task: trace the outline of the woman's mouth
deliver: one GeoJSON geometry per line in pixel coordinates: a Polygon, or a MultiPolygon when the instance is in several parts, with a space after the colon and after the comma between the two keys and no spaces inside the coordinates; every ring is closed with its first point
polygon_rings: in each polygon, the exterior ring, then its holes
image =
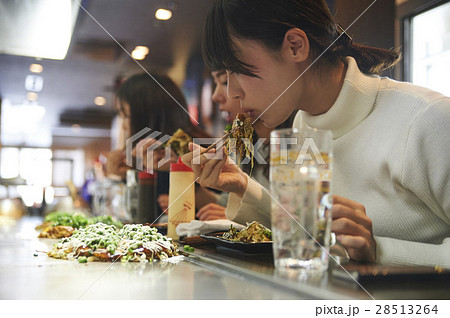
{"type": "Polygon", "coordinates": [[[222,119],[223,117],[226,121],[227,122],[231,123],[234,119],[233,117],[232,119],[231,113],[227,111],[222,111],[222,119]]]}
{"type": "Polygon", "coordinates": [[[255,118],[256,117],[256,113],[255,110],[249,109],[243,109],[242,111],[246,114],[251,118],[255,118]]]}

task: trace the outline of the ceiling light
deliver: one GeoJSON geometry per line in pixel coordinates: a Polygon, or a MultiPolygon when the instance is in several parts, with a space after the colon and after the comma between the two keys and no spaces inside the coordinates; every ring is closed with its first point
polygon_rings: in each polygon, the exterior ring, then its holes
{"type": "Polygon", "coordinates": [[[78,124],[73,124],[71,127],[72,132],[76,134],[80,133],[81,129],[81,126],[78,124]]]}
{"type": "Polygon", "coordinates": [[[2,32],[0,39],[0,53],[24,56],[29,56],[61,60],[65,58],[68,50],[80,5],[76,1],[66,0],[36,0],[34,1],[26,1],[26,5],[21,1],[13,1],[14,4],[5,5],[3,0],[1,3],[2,15],[8,18],[9,24],[4,21],[0,21],[0,28],[2,32]]]}
{"type": "Polygon", "coordinates": [[[27,95],[27,100],[32,101],[36,101],[38,98],[38,94],[34,92],[28,92],[27,95]]]}
{"type": "Polygon", "coordinates": [[[133,50],[131,54],[132,57],[136,60],[141,60],[145,59],[146,55],[141,51],[137,50],[133,50]]]}
{"type": "Polygon", "coordinates": [[[135,50],[140,51],[145,55],[148,55],[149,51],[149,48],[145,46],[137,46],[136,45],[135,50]]]}
{"type": "Polygon", "coordinates": [[[29,72],[36,73],[41,73],[43,70],[43,66],[40,64],[31,64],[29,70],[31,71],[29,72]]]}
{"type": "Polygon", "coordinates": [[[155,14],[155,17],[159,20],[169,20],[172,16],[172,11],[164,9],[158,9],[155,14]]]}
{"type": "Polygon", "coordinates": [[[105,98],[101,96],[96,96],[98,97],[95,97],[94,101],[95,105],[100,106],[104,106],[106,104],[106,100],[105,98]]]}

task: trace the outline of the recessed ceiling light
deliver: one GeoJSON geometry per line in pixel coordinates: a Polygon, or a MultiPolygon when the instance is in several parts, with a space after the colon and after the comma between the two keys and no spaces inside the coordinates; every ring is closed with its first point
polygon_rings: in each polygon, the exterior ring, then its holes
{"type": "Polygon", "coordinates": [[[31,64],[29,70],[31,71],[29,72],[36,73],[41,73],[43,70],[43,66],[40,64],[31,64]]]}
{"type": "Polygon", "coordinates": [[[36,101],[38,98],[38,94],[34,92],[28,92],[27,95],[27,100],[32,101],[36,101]]]}
{"type": "Polygon", "coordinates": [[[104,106],[106,104],[106,100],[105,98],[101,96],[97,96],[96,98],[95,96],[94,103],[98,106],[104,106]]]}
{"type": "Polygon", "coordinates": [[[79,133],[81,130],[81,126],[78,124],[73,124],[71,127],[72,132],[77,133],[79,133]]]}
{"type": "Polygon", "coordinates": [[[133,50],[131,54],[132,57],[136,60],[141,60],[145,59],[146,55],[141,51],[137,50],[133,50]]]}
{"type": "Polygon", "coordinates": [[[146,46],[137,46],[136,45],[135,50],[140,51],[145,55],[148,55],[149,51],[149,48],[146,46]]]}
{"type": "Polygon", "coordinates": [[[155,14],[155,17],[159,20],[169,20],[172,16],[172,11],[164,9],[158,9],[155,14]]]}

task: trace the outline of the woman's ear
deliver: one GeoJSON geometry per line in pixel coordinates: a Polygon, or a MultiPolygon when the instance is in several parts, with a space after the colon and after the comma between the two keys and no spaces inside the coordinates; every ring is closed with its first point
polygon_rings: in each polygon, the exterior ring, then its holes
{"type": "Polygon", "coordinates": [[[283,42],[282,47],[283,55],[297,63],[303,62],[308,59],[310,47],[308,38],[306,34],[303,30],[296,28],[292,28],[286,32],[283,42]]]}

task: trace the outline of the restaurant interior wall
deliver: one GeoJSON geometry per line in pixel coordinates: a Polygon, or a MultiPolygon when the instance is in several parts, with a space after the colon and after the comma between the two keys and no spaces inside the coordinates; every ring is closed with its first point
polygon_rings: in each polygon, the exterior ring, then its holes
{"type": "MultiPolygon", "coordinates": [[[[347,33],[352,37],[355,42],[376,47],[388,49],[395,47],[395,20],[396,0],[378,0],[375,2],[372,0],[333,0],[328,2],[331,10],[335,16],[336,22],[342,25],[344,29],[348,28],[347,33]],[[369,9],[362,15],[361,15],[368,7],[369,9]]],[[[393,70],[382,74],[391,77],[396,78],[396,72],[393,70]]]]}

